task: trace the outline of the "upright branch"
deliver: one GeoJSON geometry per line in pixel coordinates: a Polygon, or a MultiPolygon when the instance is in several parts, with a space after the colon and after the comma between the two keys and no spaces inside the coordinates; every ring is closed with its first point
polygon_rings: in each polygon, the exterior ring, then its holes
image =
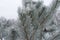
{"type": "MultiPolygon", "coordinates": [[[[43,33],[43,28],[45,23],[46,24],[49,21],[49,19],[51,19],[52,16],[52,17],[55,9],[55,10],[58,2],[58,0],[55,0],[52,3],[51,7],[50,7],[50,10],[49,7],[43,6],[42,2],[35,2],[31,0],[23,0],[24,2],[23,2],[25,8],[24,9],[22,9],[22,11],[20,10],[20,8],[18,8],[19,18],[20,18],[21,24],[23,28],[24,34],[26,35],[24,37],[25,37],[25,40],[35,40],[35,37],[39,37],[38,40],[42,40],[42,33],[43,33]],[[37,32],[39,30],[39,34],[37,32]],[[39,35],[39,36],[35,36],[35,35],[39,35]],[[49,9],[49,10],[48,9],[49,9]],[[48,11],[47,10],[48,10],[48,11]],[[33,28],[32,28],[33,27],[33,28]]],[[[37,38],[36,38],[37,39],[37,38]]]]}

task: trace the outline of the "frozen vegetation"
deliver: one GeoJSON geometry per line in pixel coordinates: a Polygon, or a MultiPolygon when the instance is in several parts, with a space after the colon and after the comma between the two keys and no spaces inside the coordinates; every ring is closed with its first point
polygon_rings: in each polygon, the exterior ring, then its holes
{"type": "Polygon", "coordinates": [[[60,7],[59,3],[60,5],[60,1],[58,0],[53,0],[51,4],[49,5],[51,6],[47,6],[43,5],[43,1],[39,1],[27,0],[22,0],[23,7],[22,8],[18,7],[18,15],[19,19],[16,20],[12,19],[13,20],[8,19],[8,20],[3,17],[0,18],[0,40],[60,40],[60,12],[58,11],[60,11],[59,7],[60,7]]]}

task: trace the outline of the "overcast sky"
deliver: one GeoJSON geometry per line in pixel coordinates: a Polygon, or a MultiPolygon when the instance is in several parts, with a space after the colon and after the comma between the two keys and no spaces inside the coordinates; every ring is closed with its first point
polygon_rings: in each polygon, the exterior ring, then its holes
{"type": "MultiPolygon", "coordinates": [[[[18,6],[22,6],[21,5],[22,0],[0,0],[0,18],[2,16],[6,18],[7,19],[17,19],[18,16],[17,9],[18,6]]],[[[43,4],[49,5],[49,4],[51,0],[45,0],[45,3],[43,4]]]]}
{"type": "Polygon", "coordinates": [[[21,0],[0,0],[0,18],[2,16],[8,19],[17,19],[18,14],[17,13],[17,8],[20,4],[21,6],[21,0]]]}

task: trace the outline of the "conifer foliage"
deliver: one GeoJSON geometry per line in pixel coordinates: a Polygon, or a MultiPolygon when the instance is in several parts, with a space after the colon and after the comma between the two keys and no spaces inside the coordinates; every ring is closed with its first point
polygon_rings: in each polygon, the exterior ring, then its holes
{"type": "MultiPolygon", "coordinates": [[[[23,0],[22,4],[23,2],[23,8],[21,9],[22,8],[18,8],[19,21],[20,20],[21,21],[20,26],[20,27],[23,32],[22,31],[23,35],[22,33],[24,40],[42,40],[46,38],[44,37],[43,36],[44,32],[47,32],[45,33],[52,31],[54,31],[54,29],[51,29],[49,30],[45,28],[46,25],[51,27],[53,27],[49,25],[53,22],[51,20],[53,17],[53,15],[57,7],[58,1],[59,0],[53,0],[53,1],[50,7],[44,6],[42,1],[36,1],[38,2],[31,0],[23,0]]],[[[52,40],[53,38],[49,39],[45,39],[48,40],[52,40]]],[[[53,23],[53,25],[54,25],[54,24],[53,23]]]]}

